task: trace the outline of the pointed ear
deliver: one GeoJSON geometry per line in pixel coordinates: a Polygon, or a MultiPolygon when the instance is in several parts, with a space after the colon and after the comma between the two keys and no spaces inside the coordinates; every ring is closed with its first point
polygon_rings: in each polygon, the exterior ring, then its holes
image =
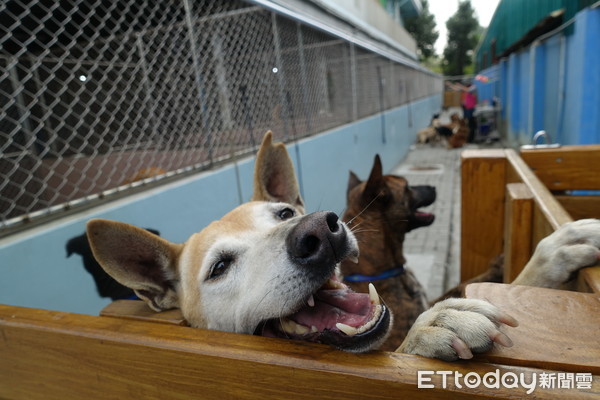
{"type": "Polygon", "coordinates": [[[179,280],[177,268],[177,260],[184,245],[173,244],[143,229],[124,223],[100,219],[92,219],[87,224],[87,235],[94,256],[103,269],[112,277],[120,283],[130,288],[154,310],[159,311],[179,307],[178,300],[175,286],[179,280]]]}
{"type": "Polygon", "coordinates": [[[352,171],[349,172],[349,177],[347,191],[347,197],[348,197],[353,188],[360,184],[361,182],[357,175],[352,171]]]}
{"type": "Polygon", "coordinates": [[[272,144],[272,132],[268,131],[265,135],[257,156],[254,174],[254,192],[252,198],[253,201],[260,201],[283,202],[291,204],[303,210],[304,212],[304,204],[299,191],[299,187],[292,162],[283,142],[272,144]]]}
{"type": "Polygon", "coordinates": [[[368,202],[372,201],[379,195],[383,188],[383,181],[382,164],[379,155],[376,155],[372,169],[363,193],[363,199],[368,202]]]}

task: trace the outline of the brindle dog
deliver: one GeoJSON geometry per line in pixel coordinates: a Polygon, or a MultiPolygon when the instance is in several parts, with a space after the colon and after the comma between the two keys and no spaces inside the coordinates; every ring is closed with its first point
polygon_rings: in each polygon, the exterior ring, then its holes
{"type": "Polygon", "coordinates": [[[350,172],[347,196],[347,210],[342,218],[354,232],[360,247],[359,263],[343,262],[341,267],[345,282],[354,290],[365,291],[369,282],[375,282],[379,294],[394,315],[394,322],[391,334],[381,349],[392,351],[398,348],[416,319],[421,313],[429,308],[424,288],[419,283],[411,270],[405,266],[406,260],[403,253],[403,245],[405,234],[414,229],[431,225],[435,215],[418,211],[420,207],[428,206],[434,202],[436,197],[435,187],[429,186],[410,186],[404,177],[383,174],[381,160],[377,155],[370,175],[366,182],[361,182],[355,174],[350,172]]]}

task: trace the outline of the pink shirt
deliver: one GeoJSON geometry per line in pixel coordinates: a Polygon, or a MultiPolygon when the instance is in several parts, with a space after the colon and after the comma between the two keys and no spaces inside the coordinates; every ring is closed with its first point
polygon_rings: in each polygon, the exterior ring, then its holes
{"type": "Polygon", "coordinates": [[[472,92],[465,92],[463,101],[465,108],[469,109],[474,108],[475,108],[477,101],[476,95],[472,92]]]}

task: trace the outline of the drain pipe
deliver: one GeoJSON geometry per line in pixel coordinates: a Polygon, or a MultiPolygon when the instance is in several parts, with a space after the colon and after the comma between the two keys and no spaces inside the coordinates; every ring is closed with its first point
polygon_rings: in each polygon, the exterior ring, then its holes
{"type": "Polygon", "coordinates": [[[560,53],[559,76],[559,82],[558,95],[556,135],[556,139],[562,138],[562,128],[564,117],[565,89],[566,83],[565,84],[566,74],[566,59],[565,55],[566,51],[566,40],[563,34],[560,39],[560,53]]]}
{"type": "Polygon", "coordinates": [[[534,116],[535,78],[536,68],[535,66],[537,49],[539,44],[537,41],[532,44],[530,51],[530,68],[529,75],[530,79],[529,86],[529,94],[528,117],[528,122],[527,135],[534,131],[534,121],[533,123],[534,116]]]}

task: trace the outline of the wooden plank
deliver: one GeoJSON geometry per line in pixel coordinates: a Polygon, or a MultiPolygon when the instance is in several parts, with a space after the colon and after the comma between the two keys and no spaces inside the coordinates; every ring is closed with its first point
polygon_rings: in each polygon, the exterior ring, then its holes
{"type": "Polygon", "coordinates": [[[587,145],[583,146],[565,146],[555,149],[545,149],[521,150],[521,156],[525,163],[530,167],[545,186],[552,190],[564,190],[587,189],[593,190],[600,189],[600,149],[600,145],[587,145]]]}
{"type": "Polygon", "coordinates": [[[509,283],[513,281],[522,270],[529,260],[532,254],[533,195],[526,185],[522,183],[511,183],[506,185],[506,198],[504,246],[505,261],[504,262],[504,282],[509,283]]]}
{"type": "Polygon", "coordinates": [[[555,196],[558,201],[571,216],[575,220],[589,218],[600,218],[600,196],[575,196],[559,195],[555,196]]]}
{"type": "Polygon", "coordinates": [[[556,229],[548,219],[546,214],[543,211],[543,209],[537,202],[534,207],[533,217],[532,234],[532,249],[534,249],[541,240],[546,237],[553,233],[556,229]]]}
{"type": "MultiPolygon", "coordinates": [[[[488,238],[493,234],[494,228],[488,225],[493,222],[503,233],[504,229],[504,216],[500,221],[491,222],[491,218],[486,219],[486,213],[500,215],[496,210],[500,208],[504,211],[503,203],[504,199],[486,186],[497,184],[500,189],[506,183],[524,183],[532,193],[534,202],[531,250],[533,250],[539,241],[553,232],[565,223],[573,221],[571,216],[532,171],[516,152],[511,149],[504,150],[492,149],[490,150],[465,150],[462,154],[463,161],[462,176],[463,182],[461,228],[463,232],[461,236],[461,274],[463,282],[482,272],[486,265],[485,258],[492,258],[498,244],[497,239],[478,250],[474,247],[488,240],[478,240],[478,238],[488,238]],[[504,178],[504,183],[499,182],[501,173],[489,174],[481,172],[470,175],[479,166],[484,166],[483,161],[490,165],[494,162],[501,161],[504,156],[506,163],[504,178]],[[481,194],[487,192],[495,195],[482,198],[481,194]],[[485,188],[476,188],[480,183],[485,188]]],[[[578,274],[582,276],[579,280],[582,289],[595,292],[600,286],[600,276],[585,269],[578,274]]]]}
{"type": "MultiPolygon", "coordinates": [[[[512,150],[506,151],[508,161],[507,174],[507,181],[512,182],[522,182],[526,184],[533,194],[535,204],[534,211],[534,221],[532,235],[532,248],[533,250],[540,240],[552,233],[557,229],[564,224],[574,220],[572,216],[566,211],[559,201],[537,177],[519,156],[512,150]]],[[[600,293],[600,275],[594,272],[596,268],[586,268],[579,272],[580,289],[600,293]]]]}
{"type": "MultiPolygon", "coordinates": [[[[503,366],[478,362],[449,363],[404,354],[380,352],[358,355],[338,351],[324,345],[196,329],[172,325],[105,317],[97,317],[0,305],[0,397],[15,399],[60,399],[71,398],[104,399],[142,398],[147,399],[189,398],[222,399],[228,398],[243,399],[287,398],[300,399],[399,399],[446,399],[523,398],[524,388],[479,388],[456,387],[454,380],[448,379],[446,389],[442,389],[442,375],[430,375],[435,388],[417,389],[418,371],[455,371],[462,374],[473,372],[483,375],[490,372],[523,374],[529,383],[537,369],[503,366]]],[[[593,398],[600,389],[600,377],[593,375],[592,390],[554,389],[537,388],[529,397],[536,399],[593,398]]]]}
{"type": "Polygon", "coordinates": [[[115,317],[124,318],[154,322],[171,324],[183,326],[188,326],[187,322],[179,309],[167,310],[168,311],[157,312],[149,308],[146,303],[140,300],[117,300],[106,306],[100,313],[101,316],[115,317]]]}
{"type": "Polygon", "coordinates": [[[600,294],[600,265],[595,267],[585,268],[581,270],[578,274],[577,290],[583,292],[589,292],[593,293],[600,294]]]}
{"type": "Polygon", "coordinates": [[[600,295],[524,286],[492,283],[479,283],[467,285],[465,297],[487,300],[518,320],[520,325],[516,328],[504,329],[515,345],[509,348],[498,346],[481,358],[496,363],[521,366],[525,365],[571,372],[585,372],[600,373],[600,346],[598,342],[598,321],[600,321],[600,310],[598,306],[600,295]]]}
{"type": "Polygon", "coordinates": [[[525,183],[533,194],[534,200],[540,213],[540,217],[544,218],[554,231],[564,224],[573,220],[572,218],[564,209],[548,189],[537,177],[517,153],[510,149],[505,151],[508,162],[508,170],[507,175],[511,180],[508,182],[521,182],[525,183]]]}
{"type": "Polygon", "coordinates": [[[504,186],[506,170],[506,159],[504,149],[491,149],[489,150],[464,150],[461,157],[461,281],[465,281],[485,272],[489,262],[501,253],[503,249],[504,198],[505,194],[504,186]]]}

